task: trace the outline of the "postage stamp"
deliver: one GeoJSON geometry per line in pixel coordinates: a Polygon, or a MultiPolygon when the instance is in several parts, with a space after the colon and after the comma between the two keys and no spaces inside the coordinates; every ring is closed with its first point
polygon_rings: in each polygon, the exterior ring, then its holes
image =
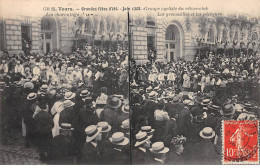
{"type": "Polygon", "coordinates": [[[222,150],[223,154],[222,163],[225,164],[259,164],[259,151],[258,136],[259,132],[258,131],[258,120],[246,120],[244,121],[224,121],[223,124],[223,133],[223,143],[222,150]]]}

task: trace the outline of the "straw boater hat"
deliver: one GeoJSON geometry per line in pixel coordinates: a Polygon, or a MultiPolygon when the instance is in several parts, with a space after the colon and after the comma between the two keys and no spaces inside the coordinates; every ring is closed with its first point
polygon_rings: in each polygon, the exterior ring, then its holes
{"type": "Polygon", "coordinates": [[[213,104],[209,107],[214,110],[219,110],[219,106],[215,105],[214,106],[213,104]]]}
{"type": "Polygon", "coordinates": [[[221,110],[220,111],[221,114],[225,116],[229,115],[233,115],[235,112],[235,107],[231,104],[224,104],[221,110]]]}
{"type": "Polygon", "coordinates": [[[100,127],[95,126],[97,125],[92,125],[88,126],[85,130],[85,132],[87,135],[86,141],[87,143],[91,141],[97,137],[101,132],[102,128],[100,127]]]}
{"type": "Polygon", "coordinates": [[[67,123],[61,123],[60,128],[64,130],[73,130],[75,129],[71,127],[71,124],[67,123]]]}
{"type": "Polygon", "coordinates": [[[111,138],[109,138],[110,142],[111,142],[116,145],[124,146],[128,144],[129,143],[129,139],[126,137],[125,137],[123,132],[117,132],[113,134],[111,138]]]}
{"type": "Polygon", "coordinates": [[[148,135],[152,134],[155,130],[156,129],[152,129],[151,126],[142,126],[140,131],[142,132],[146,132],[148,135]]]}
{"type": "Polygon", "coordinates": [[[127,105],[123,105],[122,108],[122,112],[126,113],[127,115],[129,112],[129,104],[125,104],[127,105]]]}
{"type": "Polygon", "coordinates": [[[76,95],[75,93],[71,92],[66,92],[65,95],[64,99],[66,100],[70,100],[74,98],[76,95]]]}
{"type": "Polygon", "coordinates": [[[183,102],[183,104],[187,105],[191,105],[189,106],[194,105],[194,102],[188,99],[185,99],[183,102]]]}
{"type": "Polygon", "coordinates": [[[31,82],[25,82],[24,85],[25,90],[26,88],[31,89],[35,88],[34,87],[34,84],[31,82]]]}
{"type": "Polygon", "coordinates": [[[75,105],[75,103],[70,100],[65,100],[63,103],[63,107],[66,108],[70,107],[75,105]]]}
{"type": "Polygon", "coordinates": [[[210,102],[210,99],[204,99],[203,101],[202,99],[202,104],[201,102],[202,106],[206,106],[210,104],[211,100],[210,102]]]}
{"type": "Polygon", "coordinates": [[[129,123],[129,119],[127,119],[123,121],[121,127],[121,128],[125,129],[129,129],[130,128],[129,123]]]}
{"type": "Polygon", "coordinates": [[[82,90],[80,94],[80,97],[85,97],[89,96],[90,92],[89,94],[88,90],[82,90]]]}
{"type": "Polygon", "coordinates": [[[202,138],[206,139],[210,139],[214,137],[215,135],[215,133],[211,127],[206,127],[204,128],[203,128],[202,132],[201,130],[199,134],[202,138]]]}
{"type": "Polygon", "coordinates": [[[137,142],[136,140],[135,147],[136,147],[141,145],[152,138],[152,135],[148,136],[146,132],[139,132],[136,134],[136,138],[137,142]]]}
{"type": "Polygon", "coordinates": [[[107,105],[111,108],[117,108],[121,106],[122,102],[119,98],[115,97],[109,97],[107,100],[107,105]]]}
{"type": "Polygon", "coordinates": [[[177,103],[181,100],[180,99],[179,96],[175,96],[174,98],[173,96],[172,102],[177,103]]]}
{"type": "Polygon", "coordinates": [[[47,92],[48,90],[48,86],[45,84],[41,86],[40,91],[41,92],[47,92]]]}
{"type": "Polygon", "coordinates": [[[102,128],[101,132],[104,133],[105,132],[109,132],[111,130],[111,126],[107,123],[109,122],[101,121],[103,122],[99,122],[98,121],[97,126],[102,128]]]}
{"type": "Polygon", "coordinates": [[[58,86],[58,82],[56,80],[52,80],[50,85],[52,86],[50,87],[57,88],[58,86]]]}
{"type": "Polygon", "coordinates": [[[158,153],[163,154],[169,152],[169,148],[165,147],[163,142],[156,142],[154,143],[153,143],[151,148],[149,150],[153,153],[158,153]]]}
{"type": "Polygon", "coordinates": [[[37,98],[37,94],[35,93],[31,93],[27,96],[27,100],[33,100],[37,98]]]}

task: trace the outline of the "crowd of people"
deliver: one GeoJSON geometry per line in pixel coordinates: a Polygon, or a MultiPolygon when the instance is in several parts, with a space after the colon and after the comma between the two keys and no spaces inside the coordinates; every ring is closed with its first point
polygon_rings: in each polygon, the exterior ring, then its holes
{"type": "Polygon", "coordinates": [[[21,133],[25,138],[25,147],[37,146],[40,159],[50,164],[130,164],[130,148],[129,140],[130,136],[129,115],[130,110],[129,105],[128,93],[129,87],[128,72],[128,53],[124,51],[112,52],[104,51],[100,52],[96,49],[86,48],[86,49],[68,53],[59,52],[55,52],[43,55],[37,54],[9,54],[6,52],[1,58],[0,70],[1,106],[1,143],[8,144],[12,138],[12,133],[16,134],[21,133]]]}
{"type": "Polygon", "coordinates": [[[192,61],[188,61],[180,60],[176,62],[157,62],[151,61],[139,66],[134,59],[131,60],[130,79],[130,98],[131,110],[130,112],[132,149],[132,164],[221,164],[222,154],[222,120],[250,120],[259,119],[260,110],[258,106],[260,99],[259,95],[260,71],[260,59],[256,56],[242,54],[236,57],[225,55],[211,55],[207,58],[200,60],[196,58],[192,61]]]}

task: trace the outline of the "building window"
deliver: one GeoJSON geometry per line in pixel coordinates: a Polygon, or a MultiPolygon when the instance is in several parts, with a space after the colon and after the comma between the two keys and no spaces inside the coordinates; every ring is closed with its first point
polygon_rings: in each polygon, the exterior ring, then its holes
{"type": "Polygon", "coordinates": [[[29,50],[31,47],[31,27],[29,26],[22,25],[21,27],[22,43],[22,50],[29,50]]]}
{"type": "Polygon", "coordinates": [[[92,28],[90,20],[88,18],[85,22],[85,23],[84,27],[85,25],[84,29],[84,33],[87,34],[91,34],[92,30],[91,32],[91,26],[92,28]]]}
{"type": "Polygon", "coordinates": [[[147,26],[155,26],[155,17],[154,17],[151,15],[147,15],[147,26]]]}
{"type": "Polygon", "coordinates": [[[238,42],[238,32],[237,31],[235,32],[234,41],[238,42]]]}
{"type": "Polygon", "coordinates": [[[148,36],[147,37],[147,47],[148,51],[153,50],[151,51],[155,51],[155,36],[154,35],[150,35],[148,36]]]}
{"type": "Polygon", "coordinates": [[[99,28],[99,32],[97,33],[102,35],[104,32],[104,21],[102,21],[104,20],[100,21],[99,28]]]}
{"type": "Polygon", "coordinates": [[[41,30],[51,31],[51,25],[49,20],[48,19],[44,19],[43,17],[41,24],[41,30]]]}
{"type": "Polygon", "coordinates": [[[115,35],[116,31],[115,23],[112,23],[110,32],[114,33],[115,35]]]}
{"type": "Polygon", "coordinates": [[[223,30],[222,43],[226,43],[228,39],[227,35],[227,31],[225,30],[223,30]]]}
{"type": "Polygon", "coordinates": [[[168,40],[175,41],[175,39],[174,28],[172,26],[168,26],[168,28],[166,30],[166,34],[165,39],[168,40]]]}
{"type": "Polygon", "coordinates": [[[258,40],[258,36],[256,32],[255,31],[252,35],[252,41],[257,41],[258,40]]]}
{"type": "Polygon", "coordinates": [[[208,32],[207,42],[208,40],[208,42],[212,42],[213,44],[214,40],[214,32],[212,28],[210,28],[208,32]]]}

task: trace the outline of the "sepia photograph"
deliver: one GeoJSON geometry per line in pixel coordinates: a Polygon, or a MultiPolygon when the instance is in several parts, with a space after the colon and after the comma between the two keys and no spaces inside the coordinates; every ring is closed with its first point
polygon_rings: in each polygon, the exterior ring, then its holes
{"type": "Polygon", "coordinates": [[[41,0],[1,0],[0,5],[0,165],[171,165],[259,165],[260,72],[260,23],[259,0],[243,0],[239,3],[233,0],[214,2],[204,0],[191,2],[163,1],[127,1],[110,0],[106,2],[99,0],[94,1],[70,0],[59,1],[41,0]]]}
{"type": "MultiPolygon", "coordinates": [[[[258,164],[258,136],[252,136],[258,133],[258,122],[253,124],[257,127],[252,133],[252,129],[248,132],[246,127],[238,131],[224,130],[223,122],[231,120],[238,121],[250,120],[257,121],[259,117],[260,90],[259,85],[259,67],[260,63],[259,56],[259,14],[258,18],[249,14],[237,13],[204,13],[198,14],[190,13],[161,13],[159,17],[156,12],[142,12],[130,15],[129,25],[130,33],[130,95],[131,113],[130,117],[131,125],[131,146],[132,164],[204,164],[209,165],[235,163],[242,162],[248,164],[258,164]],[[230,140],[226,141],[226,134],[237,134],[239,140],[230,137],[230,140]],[[223,147],[224,142],[228,144],[233,143],[232,148],[223,147]]],[[[150,10],[158,10],[156,7],[150,10]]]]}

